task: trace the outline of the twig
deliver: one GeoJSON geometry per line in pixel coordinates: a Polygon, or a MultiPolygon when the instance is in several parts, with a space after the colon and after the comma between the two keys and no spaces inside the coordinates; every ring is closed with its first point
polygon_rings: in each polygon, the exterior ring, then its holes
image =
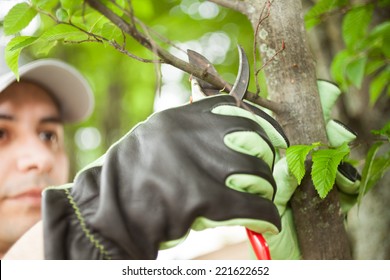
{"type": "Polygon", "coordinates": [[[255,79],[256,91],[257,96],[259,94],[261,89],[260,88],[258,80],[257,58],[257,47],[258,39],[257,39],[259,31],[260,25],[268,18],[270,14],[271,2],[268,0],[267,1],[264,5],[259,17],[259,19],[256,26],[254,37],[254,45],[253,49],[254,65],[255,72],[256,74],[254,75],[255,79]],[[266,8],[267,8],[267,12],[265,16],[263,18],[263,14],[266,8]]]}
{"type": "Polygon", "coordinates": [[[281,52],[285,50],[285,43],[283,39],[282,41],[281,48],[275,52],[272,56],[273,57],[271,57],[256,71],[255,75],[257,76],[260,71],[265,68],[268,64],[274,60],[276,56],[278,56],[281,52]]]}
{"type": "Polygon", "coordinates": [[[235,0],[236,1],[230,0],[208,0],[220,6],[230,9],[235,10],[242,13],[245,13],[247,9],[247,5],[248,5],[245,1],[235,0]]]}

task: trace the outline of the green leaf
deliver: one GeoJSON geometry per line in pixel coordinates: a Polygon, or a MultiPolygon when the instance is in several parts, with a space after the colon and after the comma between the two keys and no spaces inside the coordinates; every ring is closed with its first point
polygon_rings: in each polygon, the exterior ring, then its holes
{"type": "Polygon", "coordinates": [[[372,130],[371,133],[373,133],[375,135],[381,135],[387,137],[389,142],[390,142],[390,121],[388,122],[384,125],[382,129],[378,130],[372,130]]]}
{"type": "Polygon", "coordinates": [[[351,60],[351,54],[347,49],[340,51],[334,58],[331,65],[331,69],[332,77],[341,88],[343,91],[347,91],[347,90],[349,86],[348,82],[345,77],[346,69],[346,67],[351,60]]]}
{"type": "Polygon", "coordinates": [[[119,42],[122,38],[122,33],[120,29],[115,25],[111,23],[108,23],[104,24],[101,30],[101,33],[102,37],[106,38],[109,40],[113,40],[119,42]]]}
{"type": "Polygon", "coordinates": [[[5,51],[5,59],[8,66],[18,79],[19,79],[18,66],[19,57],[22,50],[24,48],[34,43],[37,39],[37,37],[25,36],[20,36],[12,39],[7,45],[5,51]]]}
{"type": "Polygon", "coordinates": [[[380,157],[376,157],[380,148],[384,143],[382,142],[375,142],[370,148],[367,154],[364,167],[362,172],[361,185],[359,190],[358,201],[359,204],[364,195],[382,178],[384,173],[389,169],[390,165],[390,151],[388,151],[384,155],[380,157]]]}
{"type": "Polygon", "coordinates": [[[321,17],[326,13],[330,12],[335,9],[346,5],[349,2],[346,0],[331,0],[333,1],[325,0],[320,0],[306,13],[304,18],[306,27],[308,30],[321,22],[321,17]]]}
{"type": "Polygon", "coordinates": [[[5,35],[11,35],[19,32],[26,27],[37,14],[37,12],[33,7],[26,3],[19,3],[21,4],[16,4],[8,13],[5,17],[4,20],[4,31],[5,35]]]}
{"type": "Polygon", "coordinates": [[[60,0],[61,3],[61,7],[65,10],[66,10],[69,15],[72,15],[75,11],[80,10],[83,1],[81,0],[60,0]]]}
{"type": "Polygon", "coordinates": [[[56,16],[59,21],[67,21],[69,19],[69,15],[67,11],[65,9],[61,8],[60,8],[56,10],[56,16]]]}
{"type": "Polygon", "coordinates": [[[346,74],[348,78],[352,83],[354,85],[359,89],[360,89],[364,77],[366,62],[367,64],[367,56],[363,56],[354,60],[347,65],[346,70],[346,74]]]}
{"type": "Polygon", "coordinates": [[[335,149],[325,149],[314,151],[312,154],[312,158],[313,162],[311,174],[314,185],[321,199],[325,198],[333,186],[336,178],[337,168],[341,161],[349,154],[350,150],[347,143],[345,143],[339,147],[335,149]]]}
{"type": "Polygon", "coordinates": [[[371,81],[369,92],[370,90],[370,105],[373,106],[376,102],[381,94],[381,93],[385,91],[386,87],[389,87],[390,75],[390,69],[388,66],[387,68],[380,72],[380,74],[373,78],[372,83],[371,81]]]}
{"type": "Polygon", "coordinates": [[[40,40],[41,39],[49,41],[66,40],[82,40],[87,38],[87,35],[83,32],[76,28],[70,25],[64,24],[59,24],[50,28],[40,36],[40,40]]]}
{"type": "Polygon", "coordinates": [[[366,75],[370,75],[374,73],[386,65],[386,62],[382,59],[377,59],[373,58],[367,61],[366,70],[366,75]]]}
{"type": "Polygon", "coordinates": [[[293,145],[295,146],[290,146],[286,151],[286,157],[289,168],[289,169],[293,175],[294,175],[298,182],[299,185],[305,174],[305,162],[306,158],[310,151],[314,149],[317,145],[293,145]]]}
{"type": "Polygon", "coordinates": [[[127,7],[126,2],[128,1],[120,0],[114,2],[116,3],[113,3],[113,1],[104,0],[103,3],[103,4],[113,12],[118,15],[122,17],[124,14],[125,8],[127,7]]]}
{"type": "Polygon", "coordinates": [[[359,47],[361,39],[365,37],[369,25],[372,17],[373,9],[373,5],[366,5],[364,6],[359,6],[352,9],[345,15],[343,20],[342,27],[342,33],[344,41],[348,49],[355,49],[359,47]]]}
{"type": "Polygon", "coordinates": [[[50,42],[41,40],[37,40],[35,44],[31,47],[31,51],[36,55],[39,57],[47,57],[49,52],[58,44],[58,41],[52,41],[50,42]]]}
{"type": "Polygon", "coordinates": [[[40,9],[48,11],[52,9],[58,5],[58,0],[31,0],[31,2],[34,6],[39,8],[40,9]]]}

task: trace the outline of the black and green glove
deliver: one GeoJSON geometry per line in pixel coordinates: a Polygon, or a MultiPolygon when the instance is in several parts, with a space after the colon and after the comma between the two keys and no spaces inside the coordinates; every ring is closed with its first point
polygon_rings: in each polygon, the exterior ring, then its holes
{"type": "Polygon", "coordinates": [[[272,175],[275,155],[274,146],[286,148],[288,144],[286,137],[276,121],[257,108],[248,104],[250,111],[244,110],[232,96],[221,95],[206,98],[194,103],[156,113],[133,129],[109,149],[105,155],[79,173],[72,184],[48,189],[44,192],[43,211],[45,258],[50,259],[155,259],[159,249],[173,246],[185,238],[190,229],[198,230],[223,225],[241,225],[258,232],[270,232],[277,233],[280,229],[280,219],[277,209],[271,200],[274,196],[276,185],[272,175]]]}

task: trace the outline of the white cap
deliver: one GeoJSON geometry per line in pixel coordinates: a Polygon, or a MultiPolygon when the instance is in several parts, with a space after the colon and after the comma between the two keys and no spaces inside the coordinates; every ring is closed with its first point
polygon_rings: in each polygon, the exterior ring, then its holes
{"type": "MultiPolygon", "coordinates": [[[[92,90],[85,78],[73,67],[61,61],[54,59],[41,59],[26,64],[19,67],[19,75],[21,81],[25,80],[33,82],[41,86],[45,89],[49,91],[60,106],[61,115],[64,122],[78,122],[84,120],[92,113],[94,105],[94,100],[92,90]]],[[[12,83],[16,80],[16,76],[11,72],[0,75],[0,94],[12,83]]]]}

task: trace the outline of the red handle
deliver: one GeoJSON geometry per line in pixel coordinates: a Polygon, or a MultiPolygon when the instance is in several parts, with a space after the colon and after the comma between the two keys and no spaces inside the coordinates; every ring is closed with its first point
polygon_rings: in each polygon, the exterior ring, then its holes
{"type": "Polygon", "coordinates": [[[271,260],[271,258],[269,248],[267,243],[262,234],[246,229],[248,237],[253,248],[255,254],[258,260],[271,260]]]}

